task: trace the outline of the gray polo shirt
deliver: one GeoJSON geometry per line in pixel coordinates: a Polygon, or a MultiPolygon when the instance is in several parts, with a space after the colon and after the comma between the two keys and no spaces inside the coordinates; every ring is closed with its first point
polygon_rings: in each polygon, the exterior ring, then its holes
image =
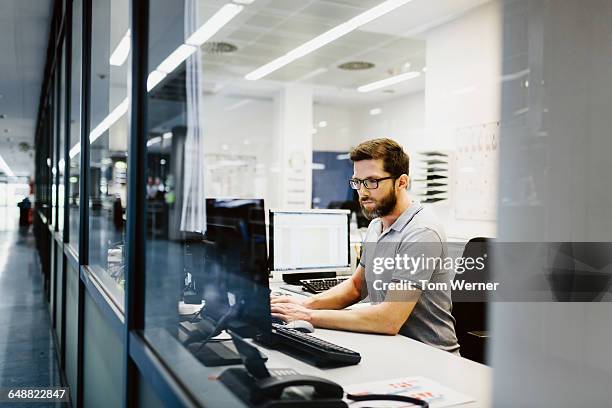
{"type": "Polygon", "coordinates": [[[416,305],[401,329],[400,334],[444,350],[458,354],[459,347],[454,327],[455,322],[451,312],[452,306],[450,288],[450,284],[454,276],[454,271],[445,269],[442,260],[447,254],[446,236],[442,227],[433,213],[414,200],[411,205],[386,231],[382,231],[382,222],[378,217],[370,223],[363,243],[360,263],[365,269],[366,288],[362,288],[362,298],[368,297],[370,302],[376,304],[384,301],[389,289],[398,290],[397,285],[394,289],[383,285],[388,283],[401,284],[399,291],[409,287],[412,295],[420,294],[416,305]],[[428,288],[435,283],[443,283],[434,289],[428,288]],[[395,262],[388,261],[391,257],[395,262]]]}

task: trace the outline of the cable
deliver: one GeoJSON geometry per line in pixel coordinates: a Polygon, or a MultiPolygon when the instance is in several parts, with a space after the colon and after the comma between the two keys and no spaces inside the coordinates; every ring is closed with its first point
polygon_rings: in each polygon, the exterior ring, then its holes
{"type": "Polygon", "coordinates": [[[406,402],[420,406],[424,408],[429,408],[429,405],[427,401],[411,397],[399,395],[389,394],[371,394],[361,395],[347,394],[346,397],[347,399],[358,402],[361,401],[395,401],[406,402]]]}

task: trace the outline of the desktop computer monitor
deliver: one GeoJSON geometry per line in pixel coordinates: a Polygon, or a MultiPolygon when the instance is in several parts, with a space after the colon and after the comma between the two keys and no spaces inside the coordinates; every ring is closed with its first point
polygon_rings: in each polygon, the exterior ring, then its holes
{"type": "MultiPolygon", "coordinates": [[[[204,268],[206,276],[203,282],[205,307],[202,316],[215,322],[215,326],[201,345],[192,347],[195,356],[206,364],[234,364],[236,354],[218,350],[218,345],[205,343],[221,329],[228,329],[242,337],[252,337],[262,344],[291,353],[317,365],[344,364],[356,364],[361,358],[359,354],[336,345],[313,338],[290,328],[283,330],[282,325],[272,325],[268,271],[263,200],[230,200],[210,199],[206,201],[207,215],[207,228],[204,238],[205,251],[204,268]]],[[[277,244],[283,243],[285,235],[289,241],[291,233],[298,234],[294,239],[301,240],[303,248],[316,258],[310,261],[298,256],[297,264],[291,259],[293,247],[280,245],[281,251],[275,259],[288,268],[302,267],[306,270],[316,269],[319,265],[325,268],[348,267],[348,229],[349,211],[315,211],[306,213],[275,213],[276,226],[281,227],[276,233],[277,244]]]]}
{"type": "Polygon", "coordinates": [[[233,314],[227,321],[227,327],[239,332],[243,337],[251,337],[263,330],[269,330],[270,325],[269,292],[264,203],[262,199],[206,199],[207,229],[203,239],[204,249],[204,263],[200,286],[202,290],[204,303],[203,316],[217,323],[233,309],[233,314]]]}
{"type": "Polygon", "coordinates": [[[269,226],[269,249],[270,269],[274,272],[282,273],[284,282],[295,283],[299,280],[319,277],[334,277],[337,273],[350,271],[350,255],[349,236],[350,210],[332,210],[318,209],[299,211],[270,211],[269,226]]]}

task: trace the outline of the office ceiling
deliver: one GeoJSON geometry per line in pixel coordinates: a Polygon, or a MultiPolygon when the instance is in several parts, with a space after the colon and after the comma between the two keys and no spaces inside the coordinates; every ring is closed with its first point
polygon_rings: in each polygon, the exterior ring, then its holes
{"type": "MultiPolygon", "coordinates": [[[[235,49],[230,53],[209,52],[211,47],[203,46],[204,93],[244,99],[270,99],[284,84],[297,82],[312,86],[315,103],[350,106],[377,103],[403,95],[424,90],[426,75],[370,93],[358,93],[356,87],[407,71],[421,71],[426,65],[425,57],[427,32],[438,25],[445,23],[491,0],[414,0],[354,31],[291,63],[258,81],[244,80],[245,75],[322,33],[382,2],[382,0],[255,0],[208,41],[235,49]],[[339,70],[339,65],[349,61],[363,61],[373,63],[374,68],[360,71],[339,70]]],[[[158,47],[159,43],[168,42],[168,37],[174,38],[173,47],[177,46],[183,38],[183,12],[172,8],[169,3],[157,3],[151,14],[152,53],[164,48],[163,55],[155,55],[154,59],[160,61],[174,48],[158,47]]],[[[171,106],[184,90],[176,79],[185,75],[179,69],[155,90],[158,125],[165,128],[181,119],[171,115],[175,110],[171,106]],[[168,101],[168,109],[163,109],[163,99],[168,101]]],[[[225,4],[227,0],[197,0],[199,13],[197,27],[205,22],[225,4]]]]}
{"type": "Polygon", "coordinates": [[[52,0],[1,0],[0,6],[0,116],[0,143],[0,153],[15,175],[33,175],[33,148],[35,128],[49,33],[52,4],[52,0]]]}
{"type": "MultiPolygon", "coordinates": [[[[355,90],[359,86],[407,71],[421,71],[426,64],[424,32],[490,0],[414,0],[399,8],[299,59],[258,81],[243,81],[244,75],[282,55],[301,44],[380,3],[383,0],[256,0],[210,40],[217,42],[226,42],[237,47],[236,52],[204,54],[205,89],[214,93],[261,96],[267,92],[274,93],[282,83],[297,81],[312,85],[316,101],[326,103],[358,104],[384,100],[424,89],[425,75],[382,90],[364,94],[355,90]],[[349,61],[362,61],[374,63],[374,68],[360,71],[339,70],[338,65],[349,61]]],[[[200,24],[212,16],[226,1],[200,1],[200,24]]]]}

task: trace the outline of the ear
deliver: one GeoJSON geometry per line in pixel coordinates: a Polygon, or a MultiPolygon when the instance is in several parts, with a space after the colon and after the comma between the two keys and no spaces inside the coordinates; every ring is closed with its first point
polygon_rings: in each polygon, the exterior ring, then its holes
{"type": "Polygon", "coordinates": [[[405,188],[403,189],[408,189],[409,185],[409,176],[405,174],[402,174],[397,180],[397,188],[400,189],[405,188]]]}

